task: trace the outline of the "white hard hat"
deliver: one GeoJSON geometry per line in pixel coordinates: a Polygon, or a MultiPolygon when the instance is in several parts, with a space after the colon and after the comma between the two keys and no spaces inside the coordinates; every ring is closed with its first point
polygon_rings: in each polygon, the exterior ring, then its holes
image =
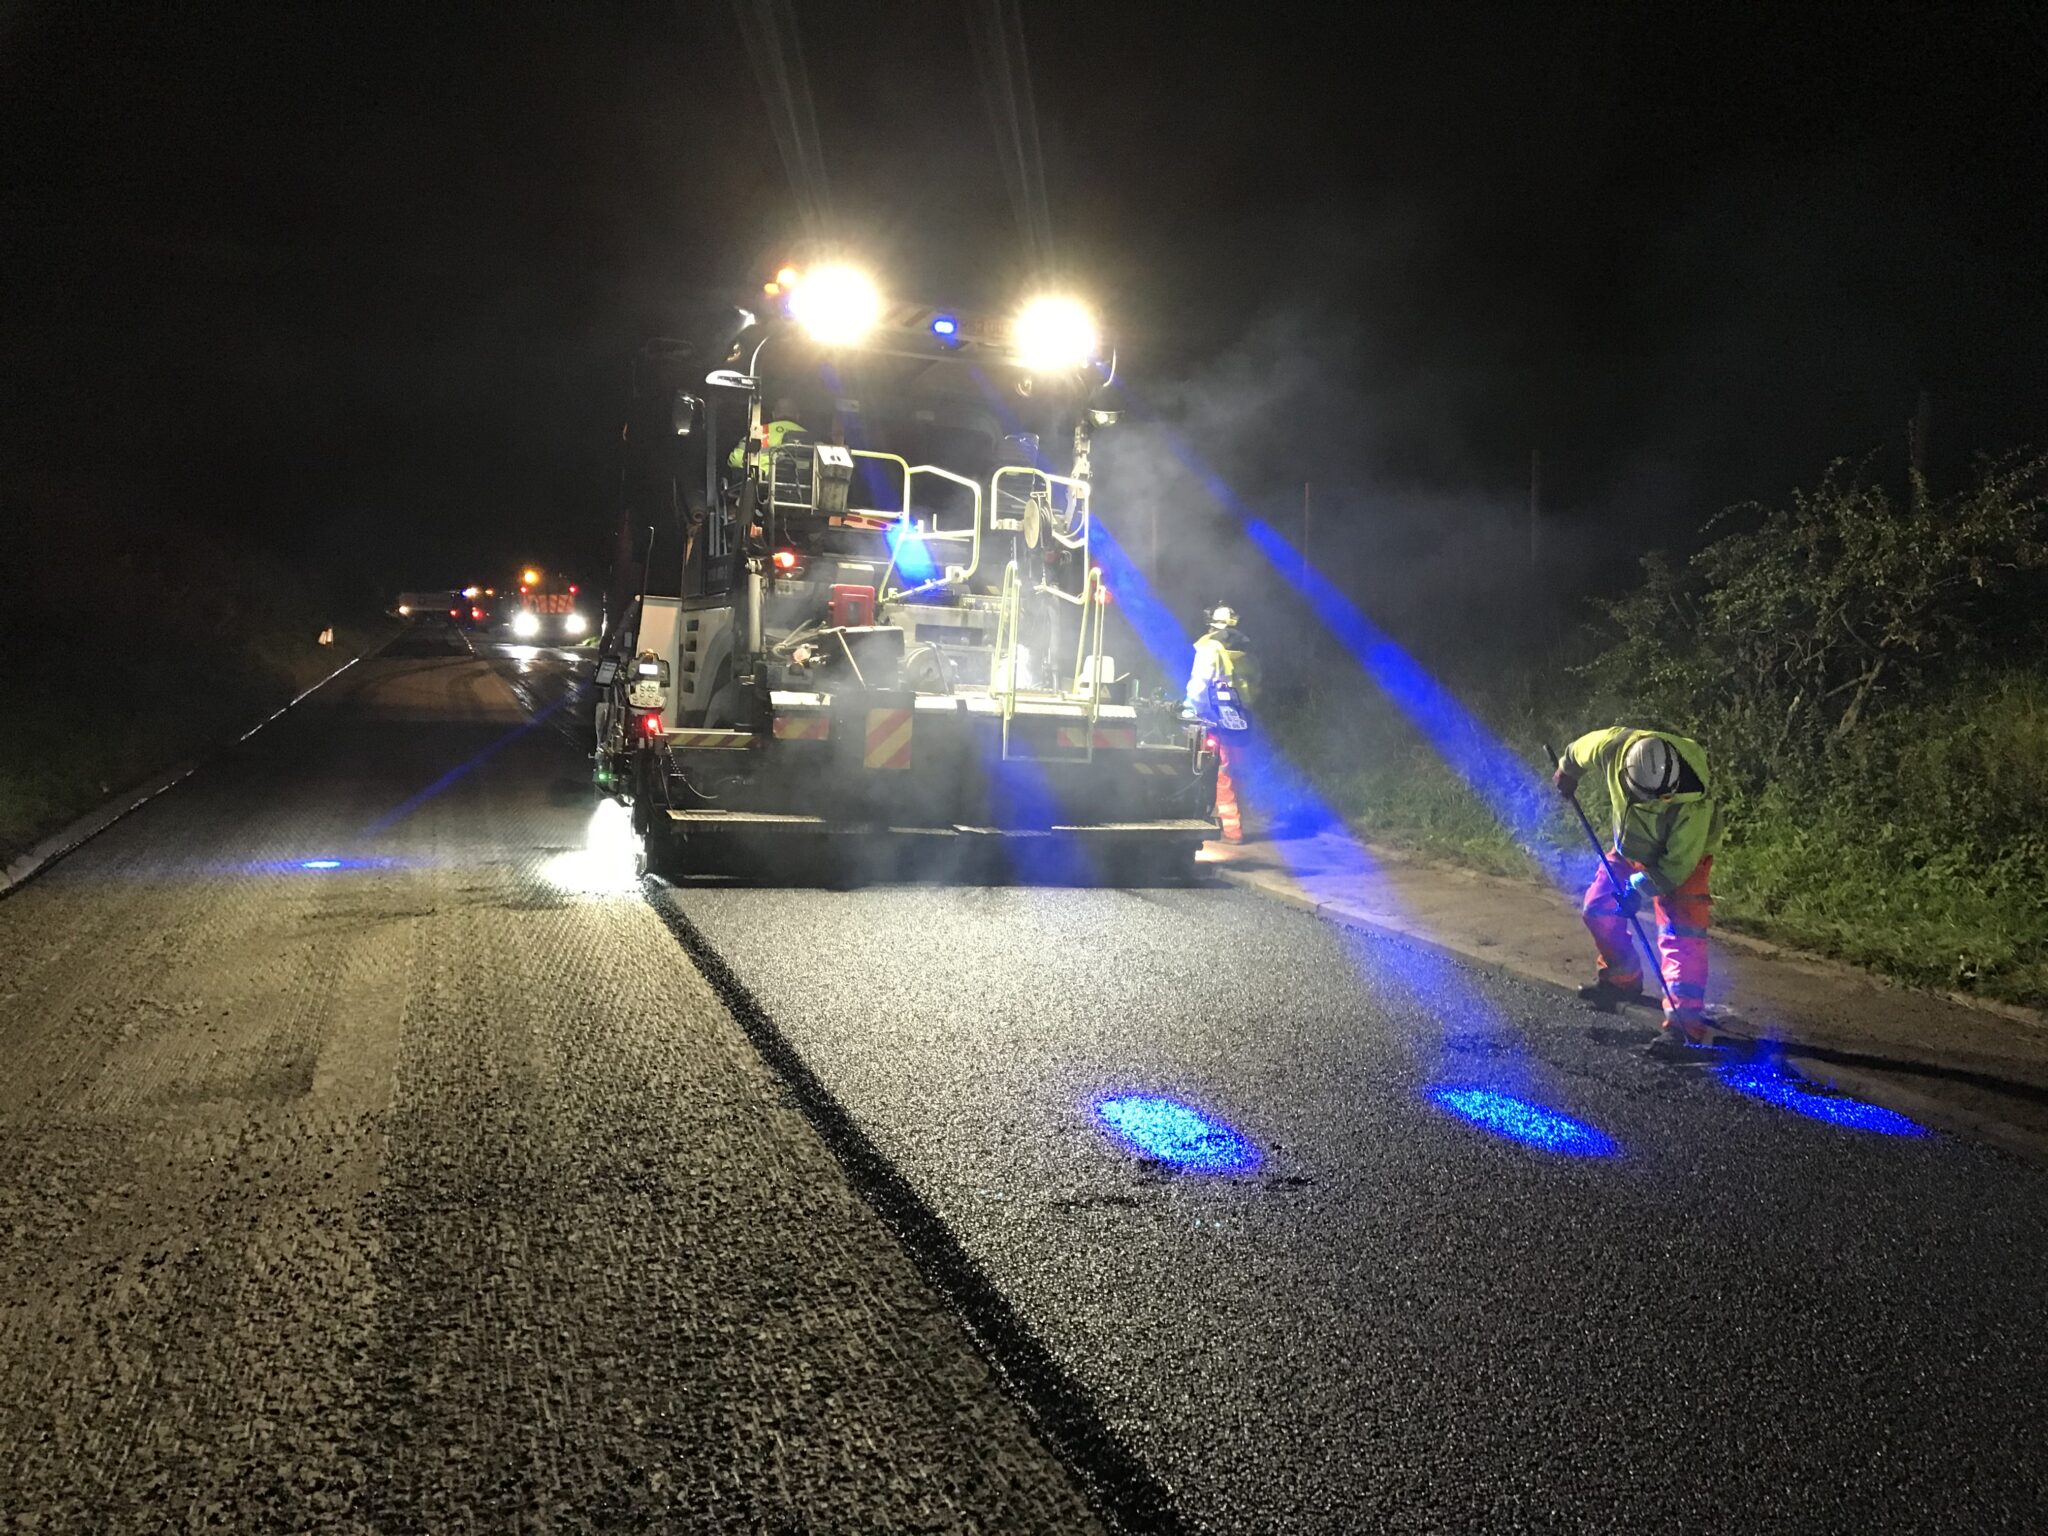
{"type": "Polygon", "coordinates": [[[1208,617],[1211,629],[1218,629],[1237,626],[1238,617],[1233,608],[1226,605],[1218,605],[1208,617]]]}
{"type": "Polygon", "coordinates": [[[1624,755],[1622,776],[1626,792],[1635,800],[1649,800],[1661,798],[1672,793],[1679,780],[1680,766],[1677,752],[1666,739],[1653,735],[1643,735],[1629,745],[1624,755]]]}

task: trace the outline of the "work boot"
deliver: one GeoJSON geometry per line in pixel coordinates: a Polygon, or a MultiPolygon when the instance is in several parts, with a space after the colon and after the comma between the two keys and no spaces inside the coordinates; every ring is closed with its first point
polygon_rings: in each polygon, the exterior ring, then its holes
{"type": "Polygon", "coordinates": [[[1596,981],[1579,989],[1579,997],[1600,1008],[1610,1012],[1623,1003],[1647,1003],[1648,997],[1641,987],[1639,978],[1633,985],[1617,985],[1603,973],[1596,981]]]}
{"type": "Polygon", "coordinates": [[[1657,1036],[1645,1049],[1645,1054],[1655,1059],[1670,1061],[1700,1061],[1715,1042],[1714,1032],[1704,1021],[1694,1018],[1666,1018],[1660,1026],[1657,1036]]]}
{"type": "Polygon", "coordinates": [[[1719,1037],[1717,1032],[1704,1016],[1693,1014],[1689,1015],[1667,1015],[1664,1020],[1664,1031],[1691,1046],[1710,1046],[1716,1043],[1719,1037]]]}

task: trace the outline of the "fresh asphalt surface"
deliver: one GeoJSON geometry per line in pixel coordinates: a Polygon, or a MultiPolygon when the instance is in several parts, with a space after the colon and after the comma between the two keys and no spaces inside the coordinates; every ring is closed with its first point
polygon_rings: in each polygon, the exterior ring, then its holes
{"type": "Polygon", "coordinates": [[[1173,1503],[1165,1522],[1212,1530],[2031,1530],[2048,1506],[2048,1180],[2032,1166],[1945,1135],[1891,1136],[1825,1123],[1741,1094],[1707,1068],[1644,1060],[1641,1031],[1541,989],[1338,929],[1235,889],[633,887],[576,851],[589,812],[568,657],[485,646],[370,662],[0,905],[0,1528],[942,1530],[1085,1530],[1089,1446],[1031,1433],[1047,1388],[985,1324],[991,1299],[1173,1503]],[[1235,1172],[1181,1171],[1112,1137],[1097,1107],[1132,1094],[1192,1104],[1245,1138],[1235,1172]],[[1547,1151],[1475,1127],[1432,1094],[1490,1088],[1575,1117],[1608,1155],[1547,1151]],[[851,1126],[927,1221],[881,1223],[872,1168],[853,1187],[831,1155],[851,1126]]]}

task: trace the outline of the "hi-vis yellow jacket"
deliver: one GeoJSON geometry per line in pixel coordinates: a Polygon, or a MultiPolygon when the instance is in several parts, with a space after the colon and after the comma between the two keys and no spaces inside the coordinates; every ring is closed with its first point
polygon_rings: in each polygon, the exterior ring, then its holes
{"type": "Polygon", "coordinates": [[[1622,857],[1644,867],[1659,892],[1671,894],[1691,876],[1702,859],[1718,851],[1724,834],[1722,811],[1713,797],[1707,755],[1698,742],[1675,734],[1619,726],[1593,732],[1576,739],[1564,750],[1563,761],[1575,777],[1601,769],[1616,813],[1614,844],[1622,857]],[[1621,778],[1626,749],[1640,738],[1658,736],[1672,746],[1699,785],[1655,801],[1635,802],[1628,798],[1621,778]]]}
{"type": "MultiPolygon", "coordinates": [[[[786,437],[793,432],[801,432],[805,430],[798,422],[783,419],[763,423],[762,430],[762,446],[765,451],[771,451],[781,446],[786,437]]],[[[729,454],[727,462],[729,467],[738,468],[743,464],[748,441],[743,438],[729,454]]]]}
{"type": "Polygon", "coordinates": [[[1246,647],[1244,637],[1234,628],[1204,633],[1195,643],[1193,663],[1185,697],[1186,706],[1196,717],[1212,724],[1216,721],[1215,695],[1217,682],[1226,680],[1231,683],[1241,704],[1250,709],[1256,702],[1257,668],[1246,647]]]}

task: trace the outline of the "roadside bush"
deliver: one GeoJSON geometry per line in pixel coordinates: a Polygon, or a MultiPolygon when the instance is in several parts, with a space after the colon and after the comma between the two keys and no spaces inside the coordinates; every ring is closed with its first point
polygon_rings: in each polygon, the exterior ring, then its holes
{"type": "Polygon", "coordinates": [[[2038,649],[2038,573],[2048,567],[2048,456],[2022,455],[1983,463],[1969,488],[1947,498],[1934,498],[1916,476],[1901,504],[1862,466],[1833,463],[1814,492],[1795,492],[1783,507],[1734,507],[1716,522],[1726,530],[1679,569],[1660,556],[1645,560],[1643,581],[1628,595],[1602,606],[1611,645],[1583,669],[1597,700],[1710,726],[1727,770],[1753,783],[1820,765],[1888,708],[1912,705],[1979,664],[2038,649]]]}

